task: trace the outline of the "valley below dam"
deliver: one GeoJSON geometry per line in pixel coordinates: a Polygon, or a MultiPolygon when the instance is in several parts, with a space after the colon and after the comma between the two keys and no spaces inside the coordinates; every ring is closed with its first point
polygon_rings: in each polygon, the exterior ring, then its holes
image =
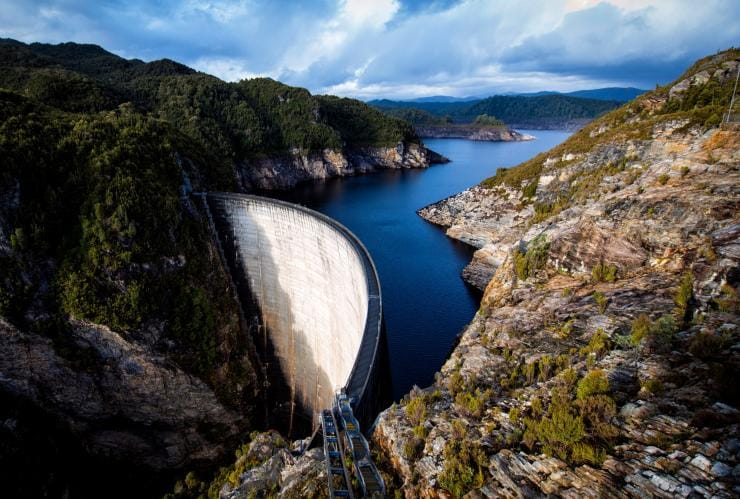
{"type": "Polygon", "coordinates": [[[475,314],[481,297],[480,292],[462,280],[461,273],[472,257],[475,248],[446,237],[443,229],[425,221],[416,214],[417,210],[474,185],[493,175],[499,167],[511,167],[557,145],[569,136],[569,131],[519,131],[534,136],[536,140],[521,142],[485,142],[454,139],[430,139],[425,141],[426,146],[450,159],[450,163],[431,166],[427,169],[401,169],[385,170],[370,174],[303,183],[290,190],[259,192],[266,196],[301,204],[335,219],[351,230],[367,247],[377,267],[383,294],[383,307],[388,343],[393,399],[398,400],[414,386],[428,386],[451,351],[456,337],[475,314]]]}

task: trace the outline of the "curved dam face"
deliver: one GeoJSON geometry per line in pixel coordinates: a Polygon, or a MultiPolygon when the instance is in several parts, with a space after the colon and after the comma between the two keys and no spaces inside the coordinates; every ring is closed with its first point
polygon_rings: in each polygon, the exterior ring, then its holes
{"type": "Polygon", "coordinates": [[[381,383],[377,378],[386,353],[379,280],[372,260],[361,242],[345,227],[326,216],[298,205],[263,197],[237,194],[209,193],[206,198],[210,214],[225,260],[234,279],[247,320],[254,326],[255,342],[269,371],[271,403],[289,418],[289,432],[295,419],[317,421],[321,410],[332,406],[334,395],[341,387],[353,398],[356,412],[365,425],[374,415],[381,383]]]}

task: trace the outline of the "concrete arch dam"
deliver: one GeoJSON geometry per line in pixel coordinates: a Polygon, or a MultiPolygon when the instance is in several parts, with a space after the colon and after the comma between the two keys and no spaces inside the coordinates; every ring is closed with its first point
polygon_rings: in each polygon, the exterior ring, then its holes
{"type": "Polygon", "coordinates": [[[379,279],[373,262],[367,250],[355,235],[345,227],[327,216],[301,206],[273,199],[249,195],[225,193],[208,193],[205,197],[209,215],[219,241],[224,259],[234,280],[245,317],[252,327],[255,343],[268,370],[271,385],[267,391],[272,412],[288,418],[290,432],[295,433],[294,421],[317,425],[322,409],[332,407],[335,391],[342,387],[355,401],[353,407],[360,422],[367,428],[385,400],[389,375],[379,279]]]}

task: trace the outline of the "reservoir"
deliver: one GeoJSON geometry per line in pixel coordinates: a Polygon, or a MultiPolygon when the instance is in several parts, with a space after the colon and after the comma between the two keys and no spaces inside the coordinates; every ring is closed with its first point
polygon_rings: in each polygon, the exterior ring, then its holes
{"type": "Polygon", "coordinates": [[[479,292],[465,283],[459,275],[472,257],[475,248],[446,237],[444,230],[425,221],[415,213],[418,209],[470,187],[495,174],[497,168],[514,166],[564,141],[571,133],[562,131],[522,130],[538,139],[525,142],[483,142],[452,139],[429,139],[424,142],[431,149],[449,158],[450,164],[432,165],[429,169],[386,170],[371,174],[304,183],[288,191],[267,192],[262,194],[307,206],[339,221],[360,238],[369,251],[377,267],[383,294],[383,308],[387,335],[392,381],[392,396],[396,401],[414,385],[425,386],[431,384],[434,374],[449,355],[455,339],[476,312],[481,296],[479,292]]]}

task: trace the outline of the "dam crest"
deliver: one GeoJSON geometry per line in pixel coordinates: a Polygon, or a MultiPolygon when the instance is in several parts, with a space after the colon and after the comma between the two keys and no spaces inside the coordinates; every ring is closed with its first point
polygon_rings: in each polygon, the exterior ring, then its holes
{"type": "Polygon", "coordinates": [[[388,384],[381,379],[388,376],[386,343],[383,322],[381,290],[377,271],[368,251],[351,231],[331,218],[302,206],[270,198],[234,193],[206,193],[202,197],[225,264],[233,280],[245,319],[248,323],[271,385],[269,392],[271,410],[289,419],[289,428],[294,428],[294,420],[310,422],[312,427],[319,423],[322,409],[332,407],[336,392],[341,389],[352,399],[355,414],[366,429],[375,417],[388,384]]]}

